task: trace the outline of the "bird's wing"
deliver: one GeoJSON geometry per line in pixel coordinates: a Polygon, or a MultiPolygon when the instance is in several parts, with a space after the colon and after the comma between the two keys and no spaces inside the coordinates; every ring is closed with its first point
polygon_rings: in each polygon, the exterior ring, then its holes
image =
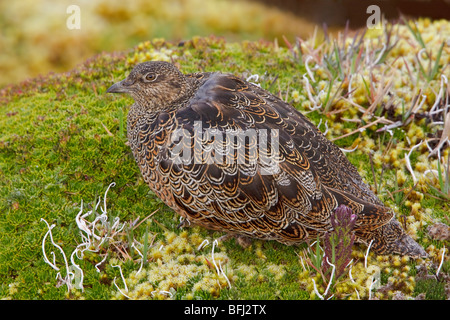
{"type": "Polygon", "coordinates": [[[198,90],[187,107],[177,110],[174,116],[175,130],[164,148],[160,148],[156,165],[160,173],[167,181],[176,203],[193,220],[201,224],[219,226],[224,229],[252,233],[284,232],[299,237],[306,229],[324,231],[330,228],[329,218],[332,211],[340,204],[347,204],[358,216],[357,225],[377,227],[385,224],[392,219],[392,212],[383,205],[362,181],[356,170],[338,148],[326,139],[310,121],[294,108],[265,91],[230,75],[218,74],[208,74],[208,78],[198,90]]]}

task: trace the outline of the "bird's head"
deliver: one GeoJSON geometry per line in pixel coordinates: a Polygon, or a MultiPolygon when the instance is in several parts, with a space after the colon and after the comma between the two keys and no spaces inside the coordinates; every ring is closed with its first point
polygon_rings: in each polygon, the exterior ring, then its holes
{"type": "Polygon", "coordinates": [[[154,111],[163,110],[185,95],[189,85],[184,75],[171,63],[159,61],[143,62],[135,66],[126,79],[112,85],[106,92],[109,93],[127,93],[133,98],[138,106],[149,111],[154,111]]]}

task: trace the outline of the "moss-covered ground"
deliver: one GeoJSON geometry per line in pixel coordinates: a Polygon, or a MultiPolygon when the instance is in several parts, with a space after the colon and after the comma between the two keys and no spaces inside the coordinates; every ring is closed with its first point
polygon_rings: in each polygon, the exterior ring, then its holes
{"type": "MultiPolygon", "coordinates": [[[[6,87],[0,92],[0,297],[15,299],[126,299],[316,299],[325,293],[328,283],[307,263],[315,258],[307,244],[291,247],[273,242],[254,241],[245,249],[234,239],[214,241],[224,235],[197,227],[178,229],[179,217],[156,197],[143,182],[126,141],[126,114],[131,98],[105,94],[106,89],[117,80],[123,79],[136,63],[148,60],[173,61],[183,72],[218,71],[232,73],[245,78],[258,74],[257,84],[292,104],[307,115],[334,142],[347,151],[346,155],[385,204],[393,208],[408,233],[426,248],[430,258],[414,260],[405,257],[366,255],[367,246],[354,245],[353,260],[345,277],[331,286],[325,298],[342,299],[390,299],[394,297],[416,298],[447,299],[449,293],[448,274],[450,270],[448,254],[449,240],[429,235],[428,228],[438,222],[449,224],[450,181],[448,169],[449,143],[441,143],[450,134],[450,119],[445,110],[448,105],[450,48],[448,43],[450,22],[420,20],[356,33],[343,33],[339,38],[315,37],[281,45],[264,41],[231,43],[216,37],[197,37],[179,44],[155,38],[125,52],[101,54],[88,60],[68,73],[51,74],[6,87]],[[94,210],[99,198],[102,207],[106,189],[113,182],[106,199],[108,222],[94,230],[111,236],[105,243],[93,242],[87,251],[70,256],[86,240],[80,231],[79,213],[94,210]],[[82,289],[73,284],[80,279],[78,273],[68,290],[64,257],[55,245],[59,245],[65,252],[70,270],[74,271],[74,265],[83,271],[82,289]],[[49,239],[46,222],[55,226],[51,229],[54,245],[49,239]],[[119,219],[121,228],[113,228],[114,217],[119,219]],[[50,268],[52,263],[60,270],[50,268]]],[[[88,226],[100,212],[83,217],[88,226]]]]}

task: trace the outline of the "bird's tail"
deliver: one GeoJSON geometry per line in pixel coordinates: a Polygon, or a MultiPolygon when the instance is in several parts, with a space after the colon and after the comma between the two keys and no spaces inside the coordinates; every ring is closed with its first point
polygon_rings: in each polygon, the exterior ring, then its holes
{"type": "Polygon", "coordinates": [[[387,224],[375,230],[370,238],[373,240],[371,248],[375,253],[382,254],[397,254],[409,256],[413,258],[426,258],[428,255],[420,245],[404,232],[399,222],[393,219],[387,224]]]}

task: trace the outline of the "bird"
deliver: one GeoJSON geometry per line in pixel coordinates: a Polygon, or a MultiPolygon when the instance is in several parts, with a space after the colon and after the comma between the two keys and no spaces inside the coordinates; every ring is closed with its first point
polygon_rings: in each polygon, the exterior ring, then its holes
{"type": "Polygon", "coordinates": [[[181,216],[185,224],[192,224],[242,237],[266,240],[274,240],[289,246],[322,237],[332,230],[331,218],[338,206],[345,205],[357,216],[353,231],[356,243],[361,243],[377,254],[397,254],[417,258],[427,257],[425,250],[404,231],[393,210],[383,204],[361,177],[339,147],[327,139],[309,119],[293,106],[260,87],[232,74],[219,72],[201,72],[184,74],[172,63],[161,61],[147,61],[136,65],[124,80],[115,83],[105,92],[129,94],[134,100],[127,113],[127,139],[144,181],[163,202],[181,216]]]}

